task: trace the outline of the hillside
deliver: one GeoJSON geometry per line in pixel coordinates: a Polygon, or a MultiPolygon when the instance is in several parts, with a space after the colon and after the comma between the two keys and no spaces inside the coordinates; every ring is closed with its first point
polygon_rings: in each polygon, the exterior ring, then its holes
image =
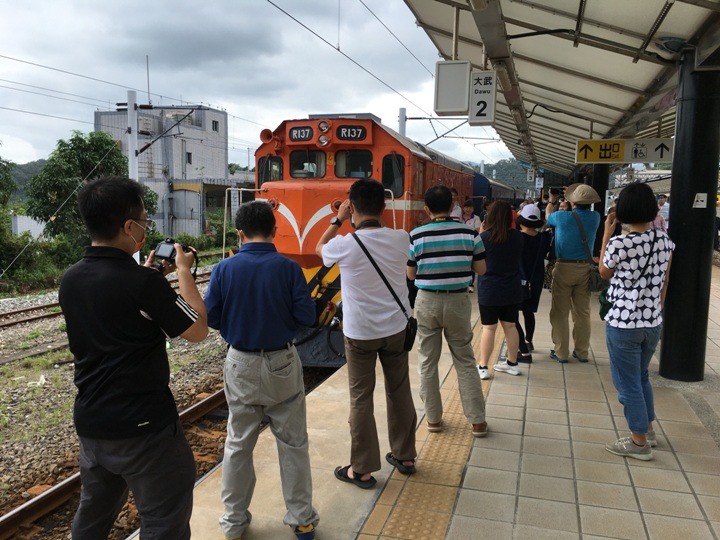
{"type": "Polygon", "coordinates": [[[25,194],[27,185],[32,177],[38,174],[43,168],[47,162],[47,160],[42,159],[24,164],[16,164],[12,171],[12,178],[17,183],[18,187],[17,191],[11,196],[11,201],[23,201],[27,198],[25,194]]]}

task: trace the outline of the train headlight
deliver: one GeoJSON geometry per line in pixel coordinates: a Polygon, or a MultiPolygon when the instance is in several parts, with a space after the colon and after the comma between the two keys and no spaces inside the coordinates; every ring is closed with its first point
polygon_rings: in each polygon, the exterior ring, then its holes
{"type": "Polygon", "coordinates": [[[323,133],[327,132],[330,128],[330,124],[326,121],[321,121],[318,125],[319,130],[323,133]]]}
{"type": "Polygon", "coordinates": [[[321,135],[318,139],[318,143],[322,146],[326,146],[329,144],[330,140],[330,138],[326,135],[321,135]]]}

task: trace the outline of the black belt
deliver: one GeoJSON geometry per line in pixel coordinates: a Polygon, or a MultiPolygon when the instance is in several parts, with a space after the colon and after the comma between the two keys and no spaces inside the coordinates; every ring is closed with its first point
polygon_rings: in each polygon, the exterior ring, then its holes
{"type": "Polygon", "coordinates": [[[557,258],[557,262],[568,263],[588,263],[587,259],[577,260],[573,260],[557,258]]]}
{"type": "Polygon", "coordinates": [[[462,289],[440,290],[424,289],[420,289],[420,290],[432,293],[439,294],[467,293],[467,288],[462,288],[462,289]]]}
{"type": "Polygon", "coordinates": [[[236,350],[245,353],[253,353],[272,352],[276,352],[282,350],[289,349],[293,344],[292,342],[288,342],[281,346],[282,347],[272,348],[246,349],[235,346],[231,346],[236,350]]]}

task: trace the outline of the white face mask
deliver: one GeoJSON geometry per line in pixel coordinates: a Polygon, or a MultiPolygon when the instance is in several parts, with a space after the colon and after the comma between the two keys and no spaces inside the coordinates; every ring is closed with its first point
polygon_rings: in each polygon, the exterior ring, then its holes
{"type": "Polygon", "coordinates": [[[134,253],[135,253],[139,252],[142,248],[147,238],[147,232],[146,227],[144,227],[138,223],[134,220],[132,220],[133,222],[134,223],[138,225],[143,231],[143,236],[140,242],[137,241],[134,236],[130,233],[129,234],[135,243],[135,248],[134,253]]]}

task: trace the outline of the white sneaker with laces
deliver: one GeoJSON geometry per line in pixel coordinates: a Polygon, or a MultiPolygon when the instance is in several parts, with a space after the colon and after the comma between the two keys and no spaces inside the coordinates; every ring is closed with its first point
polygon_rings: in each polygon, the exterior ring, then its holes
{"type": "Polygon", "coordinates": [[[520,375],[520,371],[518,365],[509,365],[506,360],[502,362],[497,362],[494,367],[494,370],[516,376],[520,375]]]}
{"type": "Polygon", "coordinates": [[[478,365],[477,367],[481,380],[486,380],[490,379],[489,371],[486,365],[485,367],[478,365]]]}

